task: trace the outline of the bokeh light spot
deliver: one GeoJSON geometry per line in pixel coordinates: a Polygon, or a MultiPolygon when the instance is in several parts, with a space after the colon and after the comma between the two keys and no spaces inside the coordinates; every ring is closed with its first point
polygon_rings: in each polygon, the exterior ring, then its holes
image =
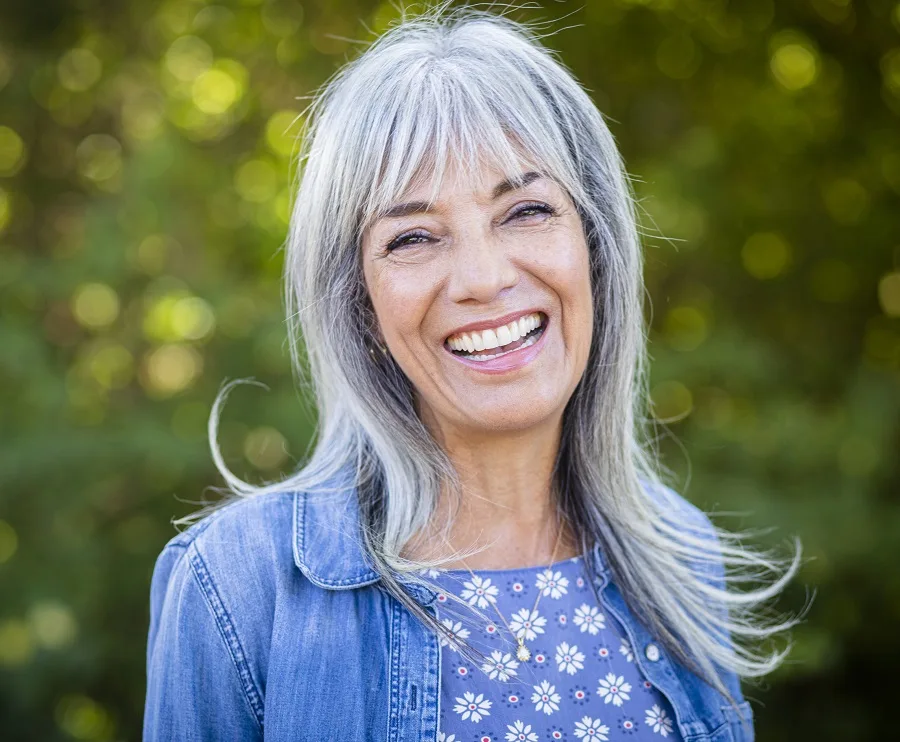
{"type": "Polygon", "coordinates": [[[869,208],[870,200],[867,190],[858,182],[850,178],[837,178],[826,183],[822,189],[823,200],[830,215],[834,221],[840,224],[856,224],[865,216],[869,208]]]}
{"type": "Polygon", "coordinates": [[[244,443],[244,455],[251,464],[260,470],[271,470],[276,468],[285,461],[288,456],[287,447],[287,441],[279,431],[271,427],[260,427],[251,431],[246,437],[244,443]]]}
{"type": "Polygon", "coordinates": [[[235,177],[235,188],[240,196],[246,201],[260,203],[267,201],[275,195],[278,185],[278,178],[274,167],[268,161],[256,159],[245,163],[238,168],[235,177]]]}
{"type": "Polygon", "coordinates": [[[162,396],[170,396],[186,389],[193,384],[202,371],[203,361],[202,357],[194,348],[180,344],[166,344],[147,354],[144,365],[145,373],[143,379],[145,387],[149,392],[162,396]]]}
{"type": "Polygon", "coordinates": [[[113,735],[114,727],[110,714],[98,703],[85,695],[73,694],[62,698],[56,706],[55,715],[58,726],[66,733],[77,740],[107,740],[113,735]]]}
{"type": "Polygon", "coordinates": [[[8,126],[0,126],[0,176],[7,177],[14,175],[20,170],[26,159],[26,150],[24,142],[17,132],[8,126]]]}
{"type": "Polygon", "coordinates": [[[693,408],[693,397],[690,391],[683,383],[672,380],[657,384],[651,391],[651,411],[654,418],[667,423],[679,421],[689,415],[693,408]]]}
{"type": "Polygon", "coordinates": [[[110,180],[119,174],[122,166],[122,149],[118,140],[107,134],[93,134],[86,137],[78,146],[75,153],[78,170],[84,177],[98,185],[110,180]]]}
{"type": "Polygon", "coordinates": [[[157,275],[164,270],[172,255],[180,249],[180,245],[170,236],[163,234],[152,234],[147,236],[138,244],[135,255],[135,260],[142,271],[149,275],[157,275]]]}
{"type": "Polygon", "coordinates": [[[744,244],[741,253],[742,262],[745,269],[752,276],[761,280],[772,279],[782,274],[789,265],[791,257],[791,247],[780,234],[773,232],[762,232],[751,235],[744,244]]]}
{"type": "Polygon", "coordinates": [[[48,649],[57,649],[72,643],[77,633],[77,622],[71,609],[61,602],[53,600],[40,601],[32,606],[29,612],[29,621],[31,632],[37,643],[48,649]]]}
{"type": "Polygon", "coordinates": [[[164,62],[166,69],[177,79],[183,82],[192,82],[209,69],[213,63],[213,51],[207,42],[195,36],[189,35],[177,38],[165,53],[164,62]]]}
{"type": "Polygon", "coordinates": [[[289,110],[283,110],[275,113],[270,117],[266,125],[265,135],[267,144],[274,153],[283,157],[289,157],[293,154],[297,141],[296,133],[300,127],[299,113],[289,110]]]}
{"type": "Polygon", "coordinates": [[[888,317],[900,317],[900,272],[893,272],[887,274],[880,279],[878,286],[878,298],[883,311],[888,317]]]}
{"type": "Polygon", "coordinates": [[[684,307],[676,307],[669,311],[665,318],[664,327],[665,339],[671,348],[681,351],[692,351],[701,345],[708,336],[708,327],[706,318],[700,311],[693,307],[684,307]]]}
{"type": "Polygon", "coordinates": [[[7,562],[13,557],[18,548],[18,537],[16,532],[12,525],[0,518],[0,564],[7,562]]]}
{"type": "Polygon", "coordinates": [[[192,85],[192,99],[195,106],[199,111],[211,115],[220,115],[232,108],[241,98],[244,92],[243,79],[246,73],[243,67],[238,63],[230,61],[223,61],[198,76],[192,85]]]}
{"type": "Polygon", "coordinates": [[[91,375],[104,389],[113,389],[125,387],[132,380],[134,365],[133,355],[125,347],[116,344],[99,347],[91,356],[88,364],[91,375]]]}
{"type": "Polygon", "coordinates": [[[72,314],[81,326],[91,329],[102,329],[112,324],[118,316],[120,306],[119,299],[115,291],[108,285],[101,283],[90,283],[79,286],[75,291],[72,302],[72,314]]]}
{"type": "Polygon", "coordinates": [[[215,325],[215,316],[209,304],[201,298],[192,296],[183,298],[176,301],[171,310],[171,325],[174,332],[181,338],[187,340],[199,340],[207,337],[213,332],[215,325]]]}
{"type": "Polygon", "coordinates": [[[4,189],[0,187],[0,232],[2,232],[9,223],[11,216],[11,211],[10,198],[8,192],[4,189]]]}
{"type": "Polygon", "coordinates": [[[816,79],[819,71],[820,63],[816,50],[806,38],[794,31],[779,33],[772,42],[773,49],[770,60],[770,70],[777,81],[785,88],[792,91],[800,90],[812,84],[816,79]]]}
{"type": "Polygon", "coordinates": [[[666,75],[674,79],[686,79],[694,75],[699,68],[701,61],[700,51],[695,42],[686,34],[675,34],[665,38],[658,47],[656,57],[657,67],[666,75]]]}
{"type": "Polygon", "coordinates": [[[74,48],[65,53],[61,58],[57,66],[57,72],[61,85],[69,91],[78,92],[87,91],[98,82],[102,74],[102,64],[96,55],[88,49],[80,48],[74,48]]]}

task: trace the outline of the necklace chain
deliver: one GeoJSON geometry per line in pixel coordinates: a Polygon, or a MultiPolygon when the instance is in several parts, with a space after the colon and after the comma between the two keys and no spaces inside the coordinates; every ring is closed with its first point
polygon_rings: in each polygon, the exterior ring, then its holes
{"type": "MultiPolygon", "coordinates": [[[[488,599],[506,627],[517,643],[516,655],[519,660],[525,662],[531,659],[531,652],[524,642],[524,638],[512,630],[499,608],[497,607],[496,600],[492,601],[488,599]]],[[[551,557],[549,568],[554,564],[557,552],[560,544],[563,527],[561,522],[553,553],[551,557]]],[[[539,587],[537,597],[527,620],[532,620],[536,612],[539,601],[543,594],[543,589],[539,587]]],[[[474,579],[476,575],[469,567],[465,560],[461,560],[464,565],[474,579]]],[[[523,626],[522,634],[524,635],[525,631],[523,626]]]]}

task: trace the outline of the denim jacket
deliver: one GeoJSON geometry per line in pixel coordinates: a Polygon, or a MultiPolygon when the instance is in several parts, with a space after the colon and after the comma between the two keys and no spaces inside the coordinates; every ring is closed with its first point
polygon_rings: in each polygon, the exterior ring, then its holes
{"type": "MultiPolygon", "coordinates": [[[[338,496],[290,492],[267,494],[231,502],[170,540],[159,555],[151,578],[144,741],[326,741],[433,742],[437,740],[442,657],[438,638],[383,589],[361,546],[355,492],[351,489],[338,496]]],[[[643,674],[671,700],[680,732],[687,742],[753,742],[752,714],[735,675],[721,676],[748,723],[743,724],[723,696],[673,659],[632,615],[611,577],[600,547],[590,554],[601,580],[598,587],[603,609],[623,625],[643,674]]],[[[435,592],[404,582],[412,597],[434,614],[435,592]]],[[[701,512],[672,492],[682,506],[701,512]]]]}

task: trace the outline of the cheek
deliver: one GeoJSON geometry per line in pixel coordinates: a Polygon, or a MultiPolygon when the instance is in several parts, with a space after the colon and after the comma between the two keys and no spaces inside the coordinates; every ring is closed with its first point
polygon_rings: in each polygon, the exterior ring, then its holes
{"type": "Polygon", "coordinates": [[[403,270],[395,270],[384,268],[373,275],[369,287],[369,292],[382,334],[389,345],[394,346],[393,351],[402,353],[402,347],[415,343],[420,334],[423,319],[431,303],[431,282],[421,271],[403,270]]]}

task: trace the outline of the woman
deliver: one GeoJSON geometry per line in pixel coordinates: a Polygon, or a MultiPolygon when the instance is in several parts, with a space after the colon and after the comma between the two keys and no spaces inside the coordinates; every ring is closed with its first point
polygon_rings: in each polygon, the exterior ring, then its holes
{"type": "MultiPolygon", "coordinates": [[[[310,109],[286,259],[286,283],[295,359],[302,334],[320,415],[316,449],[302,470],[285,482],[255,489],[230,475],[212,441],[217,464],[238,497],[170,541],[158,558],[152,582],[145,740],[455,740],[633,739],[750,740],[752,711],[740,692],[740,678],[762,675],[778,665],[785,653],[761,654],[751,644],[791,624],[758,622],[753,608],[779,591],[796,570],[750,552],[661,482],[643,425],[646,385],[640,248],[630,190],[612,136],[583,89],[526,28],[484,12],[437,10],[394,27],[330,82],[310,109]],[[769,571],[780,575],[758,592],[732,592],[724,581],[726,566],[732,582],[769,571]]],[[[213,409],[214,425],[228,386],[213,409]]]]}

